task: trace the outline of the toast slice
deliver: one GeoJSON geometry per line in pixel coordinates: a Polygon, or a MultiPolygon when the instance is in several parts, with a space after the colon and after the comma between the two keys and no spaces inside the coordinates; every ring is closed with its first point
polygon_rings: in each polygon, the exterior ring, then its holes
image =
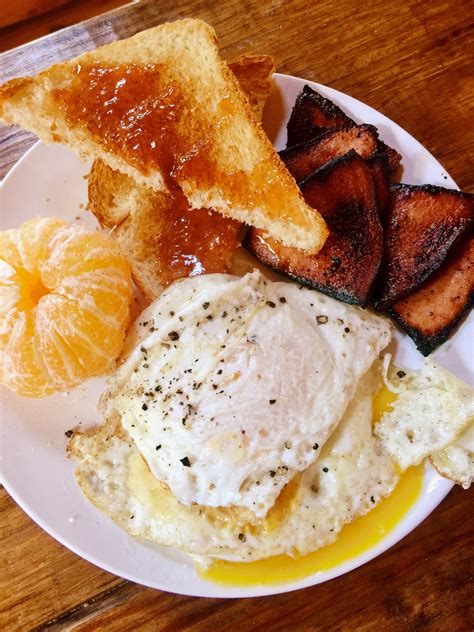
{"type": "Polygon", "coordinates": [[[440,268],[417,290],[405,298],[391,306],[388,312],[408,334],[414,341],[418,349],[424,356],[428,355],[447,340],[453,330],[463,318],[467,315],[474,305],[474,236],[471,235],[462,239],[452,250],[440,268]]]}
{"type": "Polygon", "coordinates": [[[101,160],[95,160],[88,179],[89,206],[102,227],[112,230],[111,234],[118,242],[122,253],[129,261],[134,281],[148,302],[155,300],[161,293],[164,287],[177,279],[198,274],[229,271],[232,255],[239,246],[245,229],[243,224],[206,209],[191,210],[179,187],[163,192],[154,192],[141,185],[137,185],[132,178],[114,170],[101,160]]]}
{"type": "Polygon", "coordinates": [[[414,291],[440,267],[451,248],[459,238],[471,228],[474,223],[474,195],[431,185],[420,185],[395,184],[391,186],[390,200],[386,224],[384,257],[377,289],[375,304],[378,309],[385,309],[414,291]]]}
{"type": "MultiPolygon", "coordinates": [[[[244,229],[242,224],[210,211],[192,210],[177,186],[165,192],[155,192],[135,182],[132,178],[112,169],[100,158],[93,163],[88,182],[89,207],[103,228],[110,230],[130,264],[134,280],[148,302],[155,300],[161,293],[164,287],[176,279],[203,272],[228,272],[234,250],[238,247],[244,229]]],[[[273,58],[266,56],[246,55],[229,64],[252,106],[256,119],[260,119],[271,88],[270,80],[274,70],[273,58]]]]}
{"type": "Polygon", "coordinates": [[[229,63],[229,67],[236,78],[241,88],[245,94],[248,100],[254,115],[258,122],[262,122],[264,108],[270,92],[271,86],[271,78],[276,69],[274,59],[268,55],[255,55],[245,54],[229,63]]]}
{"type": "Polygon", "coordinates": [[[307,203],[318,205],[331,231],[326,243],[317,255],[309,256],[299,250],[287,247],[262,235],[261,231],[251,228],[244,243],[263,263],[296,280],[344,302],[363,305],[368,303],[382,257],[383,238],[376,195],[370,170],[366,162],[352,149],[348,154],[333,161],[312,174],[300,184],[307,203]]]}
{"type": "MultiPolygon", "coordinates": [[[[298,95],[287,125],[287,148],[319,137],[328,131],[337,128],[357,127],[357,123],[345,113],[334,103],[306,85],[298,95]]],[[[386,155],[392,173],[396,171],[401,160],[401,155],[379,139],[378,144],[378,150],[386,155]]]]}
{"type": "Polygon", "coordinates": [[[18,124],[35,133],[44,141],[64,143],[84,157],[103,159],[112,168],[132,177],[139,183],[157,191],[167,190],[169,181],[179,185],[192,208],[212,208],[227,217],[259,227],[284,243],[312,252],[320,250],[329,232],[318,212],[309,207],[260,126],[256,123],[249,104],[227,64],[220,58],[214,30],[201,20],[184,19],[144,31],[126,40],[115,42],[66,62],[53,66],[35,77],[12,80],[0,88],[0,117],[5,123],[18,124]]]}

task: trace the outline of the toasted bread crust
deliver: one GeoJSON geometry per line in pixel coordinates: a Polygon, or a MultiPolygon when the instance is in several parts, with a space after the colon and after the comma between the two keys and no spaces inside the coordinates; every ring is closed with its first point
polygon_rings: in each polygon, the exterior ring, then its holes
{"type": "Polygon", "coordinates": [[[327,230],[321,217],[306,205],[296,185],[253,115],[251,107],[228,66],[219,56],[214,29],[200,20],[184,19],[144,31],[126,40],[112,43],[67,62],[53,66],[34,78],[8,83],[0,89],[0,115],[5,122],[19,124],[36,133],[47,142],[63,142],[83,156],[102,159],[111,167],[132,177],[139,183],[158,191],[166,189],[166,182],[170,177],[181,187],[192,208],[212,208],[225,216],[260,227],[284,242],[312,252],[319,250],[327,236],[327,230]],[[129,103],[138,114],[130,119],[129,103]],[[101,89],[107,79],[106,92],[96,89],[99,81],[101,89]]]}

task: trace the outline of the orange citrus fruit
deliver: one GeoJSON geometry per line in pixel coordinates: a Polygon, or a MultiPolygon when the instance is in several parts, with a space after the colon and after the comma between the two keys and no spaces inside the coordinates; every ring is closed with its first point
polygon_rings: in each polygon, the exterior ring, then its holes
{"type": "Polygon", "coordinates": [[[129,264],[120,253],[115,242],[104,234],[68,224],[58,218],[38,218],[25,222],[20,228],[0,232],[0,351],[2,358],[0,369],[0,382],[21,396],[39,397],[74,387],[89,377],[104,373],[111,367],[122,349],[129,320],[132,286],[129,264]]]}

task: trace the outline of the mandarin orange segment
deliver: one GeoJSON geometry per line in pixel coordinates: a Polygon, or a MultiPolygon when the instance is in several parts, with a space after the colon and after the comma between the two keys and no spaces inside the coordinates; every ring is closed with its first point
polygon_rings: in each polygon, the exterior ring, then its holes
{"type": "Polygon", "coordinates": [[[128,323],[132,289],[129,265],[120,253],[115,242],[100,233],[69,225],[57,218],[37,218],[22,225],[19,229],[0,232],[0,351],[2,358],[0,370],[2,383],[18,394],[30,397],[44,396],[58,390],[66,390],[82,382],[88,377],[101,374],[110,369],[122,349],[128,323]]]}
{"type": "Polygon", "coordinates": [[[33,309],[17,313],[17,317],[13,319],[10,335],[4,354],[2,377],[3,381],[11,390],[28,397],[41,397],[52,393],[55,389],[46,371],[38,350],[35,337],[35,321],[33,309]]]}
{"type": "Polygon", "coordinates": [[[36,218],[23,223],[18,231],[18,247],[22,257],[23,265],[28,271],[39,274],[41,264],[47,260],[49,254],[48,250],[52,239],[62,228],[67,228],[68,224],[64,221],[58,218],[36,218]]]}
{"type": "MultiPolygon", "coordinates": [[[[96,375],[106,371],[110,364],[111,355],[115,358],[122,349],[124,340],[124,332],[97,315],[88,310],[83,308],[77,303],[59,295],[51,294],[42,298],[38,306],[38,330],[41,326],[48,327],[48,323],[53,323],[56,331],[65,342],[83,367],[87,374],[96,375]]],[[[39,339],[40,348],[43,348],[43,340],[39,339]]]]}
{"type": "Polygon", "coordinates": [[[128,263],[121,254],[114,242],[109,238],[101,233],[86,231],[78,232],[77,227],[72,226],[62,231],[57,239],[52,240],[48,259],[41,265],[41,277],[44,284],[49,287],[56,287],[66,278],[70,276],[80,276],[85,273],[102,269],[118,270],[125,274],[129,272],[129,267],[128,263]]]}

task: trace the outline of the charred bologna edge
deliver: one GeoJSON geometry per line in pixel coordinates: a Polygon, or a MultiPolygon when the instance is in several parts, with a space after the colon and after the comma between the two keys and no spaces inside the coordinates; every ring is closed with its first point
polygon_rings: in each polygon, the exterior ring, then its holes
{"type": "Polygon", "coordinates": [[[457,242],[470,228],[474,220],[474,195],[433,185],[421,185],[391,184],[390,189],[390,199],[386,223],[384,257],[376,290],[374,303],[377,309],[383,310],[415,291],[439,268],[457,242]],[[429,211],[423,218],[423,223],[418,221],[424,208],[429,211]],[[439,200],[439,206],[432,206],[435,200],[439,200]]]}
{"type": "Polygon", "coordinates": [[[263,232],[250,229],[245,245],[264,263],[295,280],[335,298],[348,303],[363,305],[368,303],[382,255],[383,239],[376,194],[370,169],[366,163],[355,151],[352,150],[343,156],[335,159],[310,175],[301,182],[300,186],[307,203],[317,208],[327,223],[331,234],[318,255],[308,255],[299,250],[285,247],[276,241],[263,237],[263,232]]]}

